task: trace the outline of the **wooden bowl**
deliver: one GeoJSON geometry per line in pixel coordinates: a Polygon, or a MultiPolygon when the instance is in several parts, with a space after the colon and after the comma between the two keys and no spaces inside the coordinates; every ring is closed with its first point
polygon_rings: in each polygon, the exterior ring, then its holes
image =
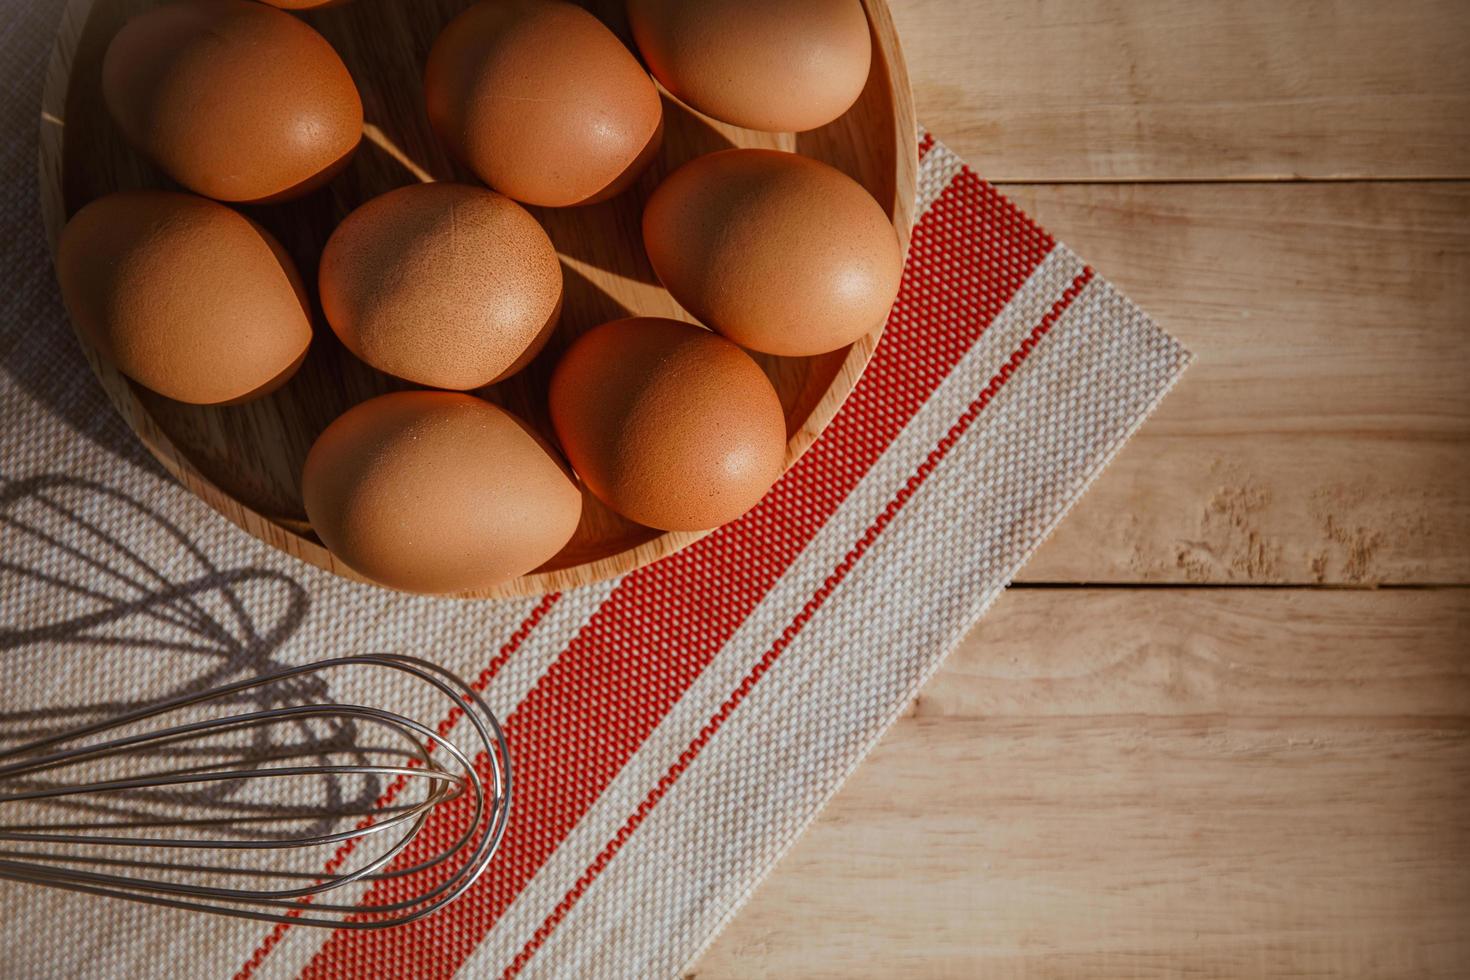
{"type": "MultiPolygon", "coordinates": [[[[916,125],[905,67],[886,0],[864,0],[874,39],[873,69],[861,100],[845,116],[820,130],[796,135],[756,133],[707,120],[665,96],[666,134],[661,156],[633,190],[603,205],[563,210],[533,208],[562,255],[566,284],[564,319],[544,353],[523,373],[481,393],[551,434],[544,394],[551,369],[573,338],[601,322],[634,314],[691,319],[657,283],[643,250],[640,231],[643,202],[666,173],[695,156],[731,146],[791,149],[836,166],[863,184],[887,210],[907,245],[916,188],[916,125]]],[[[154,456],[194,493],[255,537],[314,565],[357,579],[320,544],[306,519],[300,492],[301,465],[315,437],[344,410],[372,396],[409,386],[372,370],[345,351],[316,310],[313,348],[296,377],[276,394],[239,407],[201,407],[177,403],[129,382],[83,341],[86,355],[111,400],[154,456]]],[[[367,121],[365,139],[350,168],[327,187],[293,203],[244,209],[285,243],[309,281],[314,279],[321,247],[342,216],[371,197],[415,180],[475,180],[437,144],[426,119],[421,88],[422,65],[438,32],[469,0],[358,0],[304,17],[335,46],[360,86],[367,121]]],[[[45,85],[40,148],[42,206],[53,255],[62,225],[77,209],[101,195],[121,189],[174,186],[156,168],[126,145],[105,110],[100,88],[101,59],[111,38],[128,18],[159,0],[71,0],[64,14],[45,85]]],[[[480,597],[540,594],[618,576],[701,538],[700,533],[665,533],[630,523],[587,494],[582,522],[572,542],[546,567],[480,597]]],[[[788,467],[817,438],[855,385],[880,339],[877,331],[845,350],[813,358],[756,356],[780,393],[789,426],[788,467]]],[[[627,41],[622,0],[590,0],[587,5],[627,41]]]]}

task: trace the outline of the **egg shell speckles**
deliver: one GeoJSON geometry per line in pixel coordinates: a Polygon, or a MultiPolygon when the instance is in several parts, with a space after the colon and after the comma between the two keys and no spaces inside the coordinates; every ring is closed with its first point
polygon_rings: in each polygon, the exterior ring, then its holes
{"type": "Polygon", "coordinates": [[[451,183],[429,183],[399,188],[373,199],[350,214],[335,231],[322,254],[319,277],[321,304],[332,328],[351,351],[377,369],[431,387],[468,390],[498,381],[524,366],[545,345],[559,318],[563,283],[561,267],[554,246],[534,217],[512,200],[483,188],[451,183]]]}
{"type": "Polygon", "coordinates": [[[304,502],[313,527],[332,554],[366,578],[402,591],[441,594],[491,589],[530,572],[552,558],[571,539],[580,518],[582,497],[574,481],[525,425],[509,413],[472,395],[419,391],[383,395],[349,410],[322,433],[308,455],[302,478],[304,502]]]}
{"type": "Polygon", "coordinates": [[[111,41],[103,61],[103,92],[109,111],[127,139],[186,189],[226,202],[268,202],[298,197],[326,182],[348,163],[363,133],[363,109],[353,78],[329,43],[301,20],[281,10],[248,0],[188,0],[153,7],[130,20],[111,41]]]}
{"type": "Polygon", "coordinates": [[[732,343],[691,324],[656,318],[634,318],[603,324],[578,339],[559,363],[551,381],[550,404],[553,424],[571,463],[588,488],[612,509],[639,523],[665,530],[706,530],[734,520],[754,506],[781,475],[786,449],[786,423],[778,395],[755,361],[732,343]]]}
{"type": "Polygon", "coordinates": [[[424,84],[429,118],[441,140],[487,184],[506,195],[531,204],[558,207],[592,203],[610,198],[628,187],[655,157],[662,137],[662,102],[651,78],[628,49],[596,17],[580,7],[557,0],[500,0],[472,5],[445,28],[429,53],[424,84]]]}
{"type": "Polygon", "coordinates": [[[843,348],[885,324],[903,278],[903,249],[888,216],[866,190],[839,170],[800,155],[771,150],[735,149],[698,157],[669,176],[648,200],[643,219],[644,244],[655,272],[673,297],[699,321],[744,347],[786,357],[814,355],[843,348]]]}
{"type": "Polygon", "coordinates": [[[118,370],[154,391],[179,401],[201,404],[232,403],[264,395],[289,379],[303,359],[312,338],[308,297],[292,260],[268,232],[228,207],[194,195],[159,191],[137,191],[108,195],[85,206],[65,225],[58,248],[57,269],[66,305],[77,328],[118,370]]]}
{"type": "Polygon", "coordinates": [[[871,68],[872,45],[868,21],[860,0],[629,0],[627,7],[634,39],[655,77],[677,98],[711,117],[743,127],[774,132],[807,131],[826,125],[844,114],[862,94],[871,68]]]}

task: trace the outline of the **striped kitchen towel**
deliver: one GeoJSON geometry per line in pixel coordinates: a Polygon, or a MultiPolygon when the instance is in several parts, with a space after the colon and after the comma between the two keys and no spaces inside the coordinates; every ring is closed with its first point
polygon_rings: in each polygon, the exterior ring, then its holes
{"type": "MultiPolygon", "coordinates": [[[[216,683],[331,655],[382,650],[431,657],[474,682],[506,724],[517,781],[509,832],[489,870],[462,899],[430,918],[382,933],[264,925],[0,882],[0,973],[6,976],[169,977],[671,977],[696,958],[1183,371],[1188,353],[1090,269],[927,135],[922,141],[917,225],[901,294],[873,363],[831,427],[751,514],[669,558],[608,583],[541,598],[472,603],[391,594],[307,568],[237,530],[166,477],[137,447],[96,387],[64,322],[39,225],[30,152],[5,154],[6,285],[0,334],[0,690],[0,740],[117,710],[208,679],[216,683]]],[[[21,13],[2,42],[6,77],[45,54],[51,29],[44,14],[21,13]]],[[[33,139],[29,75],[4,108],[7,146],[33,139]]],[[[397,693],[376,676],[331,690],[334,697],[393,704],[397,693]]],[[[423,832],[425,848],[457,829],[437,814],[423,832]]]]}

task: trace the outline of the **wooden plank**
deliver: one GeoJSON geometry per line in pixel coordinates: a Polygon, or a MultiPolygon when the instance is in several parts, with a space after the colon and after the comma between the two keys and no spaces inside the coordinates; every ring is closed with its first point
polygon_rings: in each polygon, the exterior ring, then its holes
{"type": "Polygon", "coordinates": [[[1464,813],[1470,798],[1470,590],[1016,589],[1003,597],[694,969],[699,980],[742,977],[1270,976],[1461,976],[1470,954],[1470,840],[1464,813]]]}
{"type": "Polygon", "coordinates": [[[909,63],[921,121],[995,181],[1118,180],[1322,177],[1470,177],[1470,5],[1460,0],[1338,0],[1331,2],[1180,0],[988,0],[894,0],[894,13],[909,63]]]}
{"type": "Polygon", "coordinates": [[[1092,263],[1196,352],[1198,363],[1023,573],[1026,581],[1354,583],[1470,583],[1470,264],[1470,183],[1355,183],[1013,186],[1006,193],[1092,263]]]}

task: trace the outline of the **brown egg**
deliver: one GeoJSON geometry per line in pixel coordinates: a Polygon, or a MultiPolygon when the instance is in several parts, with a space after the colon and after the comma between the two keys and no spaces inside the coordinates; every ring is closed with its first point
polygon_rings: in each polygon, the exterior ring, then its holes
{"type": "Polygon", "coordinates": [[[270,233],[226,206],[188,194],[155,191],[110,194],[83,207],[63,228],[56,263],[64,299],[77,330],[126,376],[167,397],[196,404],[232,403],[266,394],[288,380],[303,360],[312,337],[308,298],[293,262],[270,233]]]}
{"type": "Polygon", "coordinates": [[[609,198],[627,188],[658,152],[662,130],[662,103],[652,80],[625,46],[592,13],[562,0],[501,0],[474,4],[446,26],[429,53],[424,82],[429,117],[441,139],[487,184],[512,198],[532,204],[557,207],[591,203],[609,198]]]}
{"type": "Polygon", "coordinates": [[[652,73],[672,94],[704,114],[742,127],[768,131],[804,131],[818,128],[840,117],[857,101],[867,83],[872,55],[869,28],[861,0],[628,0],[627,8],[634,38],[652,73]]]}
{"type": "Polygon", "coordinates": [[[415,391],[384,395],[356,406],[327,427],[308,453],[302,480],[304,501],[311,524],[331,553],[357,572],[392,589],[433,594],[491,589],[536,569],[554,556],[571,538],[580,520],[581,492],[541,441],[515,416],[481,399],[460,393],[415,391]]]}
{"type": "Polygon", "coordinates": [[[333,233],[322,254],[318,284],[322,305],[330,324],[346,346],[372,367],[423,385],[467,391],[499,380],[528,363],[550,337],[559,316],[563,281],[557,253],[543,229],[525,209],[504,196],[482,188],[452,183],[429,183],[402,187],[367,202],[349,215],[333,233]]]}
{"type": "Polygon", "coordinates": [[[155,6],[130,20],[111,41],[103,61],[103,93],[110,112],[126,138],[182,186],[209,197],[232,202],[264,202],[298,197],[327,181],[345,166],[362,137],[363,113],[358,92],[345,66],[327,41],[298,18],[251,0],[187,0],[155,6]]]}
{"type": "Polygon", "coordinates": [[[863,187],[834,168],[799,155],[769,150],[728,150],[695,159],[670,175],[648,200],[643,220],[644,243],[656,274],[676,300],[698,319],[733,341],[751,349],[786,356],[814,355],[841,348],[884,325],[899,288],[904,260],[899,239],[888,217],[863,187]]]}
{"type": "Polygon", "coordinates": [[[733,521],[755,505],[781,475],[785,457],[786,429],[782,407],[773,386],[753,359],[738,347],[694,325],[658,318],[632,318],[604,324],[587,333],[570,348],[554,372],[549,395],[553,424],[571,463],[588,488],[613,510],[637,522],[664,530],[705,530],[733,521]]]}

